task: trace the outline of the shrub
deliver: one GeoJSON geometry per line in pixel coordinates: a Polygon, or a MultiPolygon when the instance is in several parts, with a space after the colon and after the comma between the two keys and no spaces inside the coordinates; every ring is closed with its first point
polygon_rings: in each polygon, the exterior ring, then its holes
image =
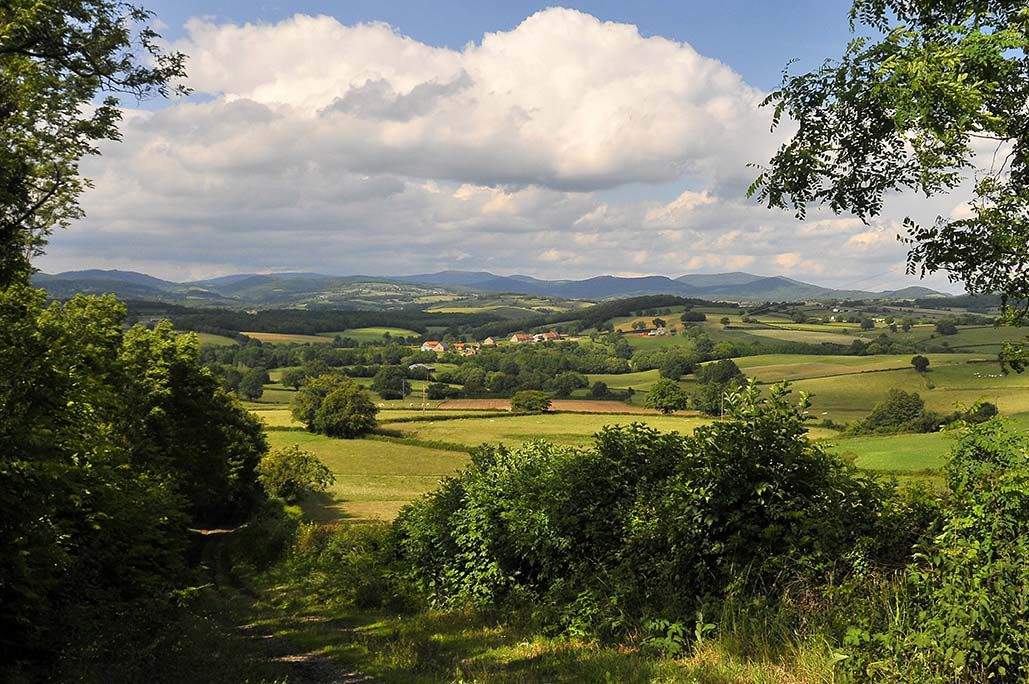
{"type": "Polygon", "coordinates": [[[514,394],[511,400],[511,407],[513,411],[528,413],[542,413],[548,411],[551,406],[550,398],[543,392],[534,390],[522,390],[514,394]]]}
{"type": "Polygon", "coordinates": [[[964,412],[962,417],[969,422],[974,423],[982,423],[998,415],[998,407],[994,403],[986,401],[981,401],[976,403],[964,412]]]}
{"type": "Polygon", "coordinates": [[[364,610],[384,609],[405,611],[415,606],[418,598],[395,564],[396,549],[392,529],[381,522],[357,525],[338,524],[334,525],[305,524],[300,527],[287,567],[289,573],[307,585],[308,592],[323,601],[355,607],[364,610]]]}
{"type": "Polygon", "coordinates": [[[940,533],[921,547],[917,562],[910,563],[889,624],[879,632],[856,626],[848,633],[847,644],[855,654],[850,666],[864,677],[884,681],[950,682],[955,681],[1024,681],[1029,673],[1029,641],[1025,625],[1029,623],[1029,604],[1025,599],[1029,581],[1029,437],[1006,429],[1000,420],[992,420],[968,430],[958,443],[946,468],[949,498],[940,533]]]}
{"type": "Polygon", "coordinates": [[[652,616],[693,623],[697,610],[736,591],[772,602],[797,578],[818,582],[902,549],[909,533],[897,520],[894,489],[842,462],[805,438],[804,405],[791,405],[785,387],[777,387],[766,400],[753,385],[733,400],[727,420],[699,428],[694,436],[661,434],[642,424],[604,428],[590,449],[560,447],[538,440],[513,451],[500,446],[483,446],[472,455],[472,466],[402,512],[395,524],[399,557],[408,577],[438,605],[465,602],[496,606],[510,600],[527,600],[543,619],[570,629],[598,633],[627,631],[652,616]]]}
{"type": "Polygon", "coordinates": [[[607,398],[611,393],[607,384],[602,381],[595,381],[590,390],[591,396],[598,399],[607,398]]]}
{"type": "Polygon", "coordinates": [[[397,366],[382,366],[375,374],[370,388],[386,400],[393,399],[402,399],[410,393],[411,388],[406,376],[404,368],[397,366]]]}
{"type": "Polygon", "coordinates": [[[303,385],[307,378],[307,374],[303,368],[292,368],[283,372],[281,379],[282,384],[287,387],[291,387],[297,391],[303,385]]]}
{"type": "Polygon", "coordinates": [[[262,459],[259,469],[261,482],[269,492],[294,505],[310,494],[325,491],[328,486],[335,482],[335,478],[327,466],[311,453],[302,449],[296,445],[291,445],[270,453],[262,459]]]}
{"type": "Polygon", "coordinates": [[[663,379],[658,381],[650,388],[646,400],[646,405],[651,408],[655,408],[664,414],[669,414],[675,411],[685,409],[688,403],[689,397],[683,388],[674,380],[663,379]]]}
{"type": "Polygon", "coordinates": [[[260,398],[264,390],[264,384],[270,381],[266,369],[255,368],[248,370],[242,374],[236,389],[240,396],[246,399],[253,400],[260,398]]]}
{"type": "Polygon", "coordinates": [[[434,382],[426,385],[426,398],[430,400],[439,400],[448,398],[451,394],[451,389],[447,384],[440,382],[434,382]]]}
{"type": "Polygon", "coordinates": [[[368,393],[347,377],[334,374],[323,374],[306,382],[294,398],[291,407],[292,416],[306,426],[309,431],[340,437],[350,438],[359,436],[373,429],[376,424],[375,417],[377,410],[368,393]]]}
{"type": "Polygon", "coordinates": [[[739,380],[745,377],[735,362],[730,359],[723,359],[718,361],[700,366],[695,372],[695,376],[698,382],[703,383],[711,383],[724,384],[732,380],[739,380]]]}
{"type": "Polygon", "coordinates": [[[662,362],[659,368],[659,373],[662,378],[673,380],[678,380],[683,376],[693,372],[694,365],[691,359],[681,354],[673,353],[666,353],[662,362]]]}
{"type": "Polygon", "coordinates": [[[317,376],[310,376],[310,378],[294,397],[291,404],[291,414],[297,421],[302,423],[310,430],[314,431],[315,416],[324,398],[335,389],[350,381],[346,377],[336,374],[324,373],[317,376]]]}
{"type": "Polygon", "coordinates": [[[589,382],[584,375],[573,371],[565,371],[557,375],[546,384],[560,397],[569,397],[574,390],[587,387],[589,382]]]}
{"type": "Polygon", "coordinates": [[[928,358],[922,355],[916,355],[911,360],[911,364],[917,372],[922,373],[926,372],[930,366],[930,362],[928,358]]]}
{"type": "Polygon", "coordinates": [[[356,438],[372,430],[376,425],[377,408],[370,398],[367,392],[352,382],[348,382],[329,393],[321,403],[315,415],[313,424],[316,431],[333,437],[356,438]]]}
{"type": "Polygon", "coordinates": [[[858,433],[925,432],[937,429],[942,419],[935,413],[926,413],[923,399],[916,393],[909,393],[895,388],[889,390],[885,398],[874,406],[869,416],[855,426],[854,431],[858,433]]]}

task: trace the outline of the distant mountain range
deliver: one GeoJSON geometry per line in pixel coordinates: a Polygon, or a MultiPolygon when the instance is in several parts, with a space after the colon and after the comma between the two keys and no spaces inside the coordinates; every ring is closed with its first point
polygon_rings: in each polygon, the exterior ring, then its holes
{"type": "Polygon", "coordinates": [[[907,299],[943,295],[925,287],[910,287],[899,290],[876,292],[857,290],[839,290],[806,283],[781,276],[762,276],[740,272],[717,274],[687,274],[674,279],[664,276],[624,277],[606,275],[580,280],[542,280],[522,275],[498,276],[488,272],[444,271],[436,273],[397,277],[392,279],[413,283],[483,292],[505,292],[551,296],[573,299],[600,299],[648,294],[671,294],[701,298],[716,298],[746,301],[779,301],[821,299],[873,299],[878,298],[907,299]]]}
{"type": "Polygon", "coordinates": [[[762,276],[739,272],[719,274],[687,274],[674,279],[664,276],[624,277],[604,275],[582,280],[543,280],[523,275],[501,276],[482,271],[452,271],[404,276],[333,276],[309,273],[240,274],[189,282],[174,282],[131,271],[109,270],[83,270],[54,274],[36,274],[33,281],[56,298],[65,298],[78,293],[113,293],[122,298],[220,306],[274,307],[302,305],[368,307],[405,305],[422,296],[440,292],[469,293],[512,293],[576,299],[598,300],[652,294],[670,294],[703,299],[749,302],[845,299],[911,299],[946,295],[924,287],[913,287],[879,292],[833,289],[778,276],[762,276]]]}

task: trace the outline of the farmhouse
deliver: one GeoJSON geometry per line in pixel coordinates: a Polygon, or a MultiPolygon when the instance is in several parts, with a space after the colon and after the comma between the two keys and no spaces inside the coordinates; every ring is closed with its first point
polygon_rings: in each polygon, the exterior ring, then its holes
{"type": "Polygon", "coordinates": [[[482,341],[481,346],[486,347],[493,347],[497,346],[497,342],[492,336],[486,338],[482,341]]]}
{"type": "Polygon", "coordinates": [[[555,341],[561,339],[561,335],[555,332],[551,331],[546,331],[548,332],[539,333],[533,336],[533,341],[538,342],[555,341]]]}
{"type": "Polygon", "coordinates": [[[518,332],[511,335],[510,341],[515,344],[524,343],[528,343],[533,341],[533,337],[525,333],[518,332]]]}
{"type": "Polygon", "coordinates": [[[464,356],[471,356],[476,354],[479,350],[479,345],[476,343],[471,343],[457,342],[452,345],[452,350],[458,354],[464,356]]]}
{"type": "Polygon", "coordinates": [[[647,332],[647,336],[663,336],[667,334],[667,331],[665,327],[658,327],[647,332]]]}
{"type": "Polygon", "coordinates": [[[441,341],[433,340],[426,340],[421,346],[421,351],[431,351],[440,354],[447,352],[447,345],[441,341]]]}

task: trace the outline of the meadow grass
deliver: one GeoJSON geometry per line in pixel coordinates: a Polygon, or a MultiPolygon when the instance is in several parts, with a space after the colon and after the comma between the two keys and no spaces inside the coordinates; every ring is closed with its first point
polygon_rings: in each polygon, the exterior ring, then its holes
{"type": "MultiPolygon", "coordinates": [[[[863,356],[775,354],[738,358],[734,360],[745,374],[762,382],[777,382],[783,380],[795,380],[876,371],[911,369],[911,354],[863,356]]],[[[989,357],[979,354],[928,354],[932,366],[943,366],[966,363],[971,360],[981,360],[989,357]]]]}
{"type": "Polygon", "coordinates": [[[1029,412],[1029,384],[1024,376],[1014,375],[1007,379],[975,377],[977,373],[981,375],[999,375],[999,366],[995,363],[971,363],[941,367],[920,375],[912,369],[796,380],[792,386],[795,391],[804,391],[812,396],[812,413],[817,417],[827,417],[837,420],[853,421],[862,418],[893,388],[916,392],[923,398],[928,409],[947,414],[959,407],[967,407],[980,400],[992,401],[1004,415],[1029,412]]]}
{"type": "Polygon", "coordinates": [[[243,335],[267,344],[326,344],[331,343],[332,339],[316,335],[264,332],[242,332],[243,335]]]}
{"type": "Polygon", "coordinates": [[[606,645],[565,636],[544,636],[535,624],[518,616],[465,609],[423,610],[413,613],[379,610],[360,610],[335,600],[285,565],[260,578],[260,599],[250,608],[253,626],[287,640],[303,651],[328,656],[365,675],[385,683],[485,682],[509,683],[564,682],[694,682],[706,684],[799,684],[803,682],[834,682],[834,654],[824,642],[790,642],[775,645],[765,657],[738,653],[728,640],[708,640],[687,655],[674,659],[640,647],[638,643],[606,645]]]}
{"type": "Polygon", "coordinates": [[[691,433],[697,426],[710,422],[709,418],[689,416],[633,415],[618,416],[602,414],[582,414],[559,413],[553,414],[500,417],[480,417],[432,422],[397,422],[389,424],[390,430],[397,430],[407,436],[422,440],[444,442],[474,446],[484,443],[499,443],[511,446],[516,446],[533,439],[544,439],[556,444],[582,446],[591,443],[593,435],[607,425],[627,425],[634,422],[643,423],[663,432],[676,431],[685,434],[691,433]]]}
{"type": "Polygon", "coordinates": [[[651,370],[617,374],[589,374],[586,376],[590,385],[598,381],[605,382],[610,389],[625,389],[629,387],[640,390],[647,389],[661,378],[658,369],[651,370]]]}
{"type": "Polygon", "coordinates": [[[421,337],[419,332],[408,329],[393,327],[363,327],[334,332],[329,332],[319,333],[318,336],[332,339],[337,336],[349,338],[359,342],[364,342],[381,341],[387,332],[392,337],[421,337]]]}
{"type": "Polygon", "coordinates": [[[336,481],[324,495],[306,499],[302,505],[305,515],[314,521],[328,521],[340,519],[359,520],[391,520],[403,506],[415,498],[434,489],[441,478],[454,473],[468,463],[468,454],[368,439],[342,440],[300,431],[273,431],[266,432],[271,450],[296,445],[312,453],[324,462],[334,474],[336,481]]]}
{"type": "Polygon", "coordinates": [[[230,346],[238,344],[237,341],[229,337],[205,332],[195,332],[198,338],[199,344],[202,346],[230,346]]]}

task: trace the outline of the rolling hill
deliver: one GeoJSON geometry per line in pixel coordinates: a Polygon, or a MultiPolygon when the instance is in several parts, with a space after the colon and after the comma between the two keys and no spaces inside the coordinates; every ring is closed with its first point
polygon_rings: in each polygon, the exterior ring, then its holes
{"type": "Polygon", "coordinates": [[[666,294],[703,299],[748,302],[848,299],[908,299],[937,297],[943,294],[922,287],[909,287],[902,290],[877,292],[833,289],[778,276],[763,276],[739,272],[720,274],[687,274],[674,279],[664,276],[625,277],[605,275],[579,280],[545,280],[523,275],[500,276],[484,271],[452,271],[406,276],[334,276],[312,273],[239,274],[178,283],[131,271],[111,270],[83,270],[54,274],[36,274],[33,281],[56,298],[66,298],[78,293],[113,293],[123,298],[174,303],[243,307],[286,307],[373,308],[406,306],[434,296],[458,293],[511,293],[572,299],[599,300],[658,294],[666,294]]]}
{"type": "Polygon", "coordinates": [[[486,272],[444,271],[438,273],[398,277],[393,279],[414,283],[431,284],[477,291],[533,294],[577,299],[600,299],[647,294],[668,294],[704,298],[718,298],[745,301],[790,301],[812,299],[873,299],[882,298],[903,299],[944,296],[938,292],[924,287],[910,287],[894,291],[837,290],[795,280],[782,276],[763,276],[739,272],[720,274],[687,274],[674,279],[663,276],[623,277],[606,275],[580,280],[542,280],[523,275],[499,276],[486,272]]]}

